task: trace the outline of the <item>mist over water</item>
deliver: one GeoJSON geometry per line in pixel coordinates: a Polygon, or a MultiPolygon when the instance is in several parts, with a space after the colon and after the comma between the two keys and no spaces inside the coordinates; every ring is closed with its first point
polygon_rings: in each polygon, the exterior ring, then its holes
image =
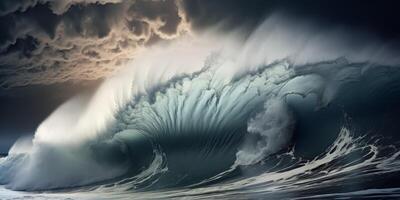
{"type": "Polygon", "coordinates": [[[10,190],[30,191],[29,195],[36,195],[35,191],[44,191],[40,196],[52,198],[65,195],[78,199],[105,198],[129,198],[134,197],[146,199],[172,198],[215,199],[271,197],[276,198],[308,198],[380,195],[399,195],[399,186],[389,181],[368,181],[373,177],[398,177],[399,154],[396,134],[395,102],[400,98],[400,73],[398,69],[399,59],[397,52],[371,36],[350,32],[339,28],[321,29],[316,23],[294,23],[279,13],[267,19],[249,34],[239,29],[228,34],[219,32],[218,28],[197,34],[191,34],[167,43],[160,43],[143,50],[122,70],[106,80],[94,94],[85,94],[72,98],[52,113],[38,128],[33,138],[23,138],[14,144],[7,157],[0,159],[0,183],[10,190]],[[380,123],[382,116],[392,120],[380,123]],[[377,131],[379,126],[394,127],[377,131]]]}

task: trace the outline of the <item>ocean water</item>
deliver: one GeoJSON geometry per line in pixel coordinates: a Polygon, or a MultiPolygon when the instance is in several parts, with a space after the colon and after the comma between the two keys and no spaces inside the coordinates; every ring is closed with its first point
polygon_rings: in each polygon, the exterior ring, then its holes
{"type": "MultiPolygon", "coordinates": [[[[310,199],[351,197],[358,198],[399,198],[398,181],[400,165],[398,146],[396,139],[396,118],[387,117],[398,113],[395,109],[387,111],[387,107],[396,103],[397,69],[384,68],[386,73],[377,73],[376,68],[372,68],[370,72],[337,78],[338,84],[342,87],[336,92],[347,96],[330,100],[331,106],[326,105],[327,86],[321,75],[326,68],[334,68],[338,74],[351,67],[353,71],[362,70],[366,63],[350,64],[341,59],[322,63],[296,70],[285,61],[275,63],[251,74],[245,74],[231,82],[220,84],[207,70],[192,76],[174,80],[148,96],[142,96],[127,104],[117,113],[115,123],[107,130],[113,133],[99,141],[89,141],[73,150],[39,144],[40,149],[31,149],[29,154],[22,148],[13,148],[8,156],[1,158],[1,180],[6,185],[1,187],[0,199],[135,199],[246,199],[250,198],[275,199],[310,199]],[[364,82],[370,82],[372,78],[383,87],[390,87],[389,94],[377,87],[374,91],[367,90],[371,102],[359,102],[363,97],[364,82]],[[356,90],[361,93],[349,99],[347,92],[356,90]],[[381,106],[358,109],[369,104],[374,105],[382,100],[381,106]],[[36,156],[40,156],[43,162],[30,162],[36,156]],[[322,133],[320,126],[331,128],[322,133]],[[305,92],[312,97],[300,97],[305,92]],[[364,112],[373,112],[370,116],[365,116],[364,112]],[[388,125],[394,126],[385,130],[388,125]]],[[[20,141],[18,146],[23,146],[24,141],[20,141]]]]}
{"type": "Polygon", "coordinates": [[[331,40],[333,35],[304,37],[309,31],[303,30],[300,38],[295,32],[284,29],[270,31],[271,20],[266,22],[243,42],[237,44],[237,37],[229,36],[212,40],[210,35],[198,43],[191,39],[152,48],[140,55],[119,74],[107,79],[92,96],[76,96],[63,104],[42,123],[31,138],[22,138],[15,143],[6,157],[0,158],[0,199],[334,199],[365,199],[400,199],[400,152],[399,148],[400,112],[400,71],[397,64],[388,58],[374,58],[375,51],[368,51],[375,46],[363,47],[364,51],[355,50],[345,45],[340,48],[340,42],[331,40]]]}

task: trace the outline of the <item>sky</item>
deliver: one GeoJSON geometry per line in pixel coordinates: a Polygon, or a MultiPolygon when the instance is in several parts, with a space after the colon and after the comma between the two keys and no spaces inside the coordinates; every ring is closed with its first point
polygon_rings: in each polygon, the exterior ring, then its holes
{"type": "Polygon", "coordinates": [[[55,109],[65,101],[80,93],[93,93],[103,80],[114,73],[130,60],[134,59],[137,52],[161,41],[172,41],[187,34],[200,33],[216,26],[227,33],[238,28],[250,33],[264,20],[275,13],[282,13],[300,21],[309,21],[316,24],[322,29],[332,29],[353,30],[372,36],[381,42],[391,44],[396,49],[400,40],[400,14],[398,1],[373,1],[351,0],[325,1],[307,0],[300,1],[278,0],[140,0],[133,1],[110,0],[1,0],[0,4],[0,153],[5,153],[19,136],[33,134],[38,125],[55,109]]]}

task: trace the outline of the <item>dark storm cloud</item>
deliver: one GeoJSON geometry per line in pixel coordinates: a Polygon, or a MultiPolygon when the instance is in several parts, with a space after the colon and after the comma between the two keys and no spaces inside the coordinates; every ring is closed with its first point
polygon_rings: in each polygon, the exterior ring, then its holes
{"type": "Polygon", "coordinates": [[[92,80],[107,76],[128,60],[132,59],[137,50],[161,40],[169,40],[175,38],[184,32],[189,32],[191,28],[195,30],[203,30],[215,25],[222,26],[227,31],[239,27],[245,27],[249,32],[271,14],[278,12],[312,21],[325,26],[343,26],[344,28],[365,30],[377,35],[385,40],[398,38],[400,30],[400,18],[396,1],[386,1],[382,3],[378,1],[325,1],[251,0],[247,1],[217,0],[143,0],[134,1],[112,0],[2,0],[0,4],[0,81],[0,87],[11,87],[35,84],[52,84],[71,80],[75,81],[92,80]]]}
{"type": "Polygon", "coordinates": [[[34,7],[39,4],[48,4],[55,14],[61,14],[65,12],[73,5],[77,4],[86,5],[95,3],[99,4],[114,3],[118,3],[122,1],[120,0],[55,0],[57,1],[51,0],[4,0],[0,2],[0,16],[3,16],[17,11],[22,12],[26,11],[30,8],[34,7]]]}
{"type": "Polygon", "coordinates": [[[184,29],[183,16],[176,1],[131,1],[101,0],[49,1],[44,0],[36,1],[2,1],[0,8],[0,25],[3,30],[0,34],[0,87],[7,87],[22,86],[32,84],[49,84],[68,81],[96,80],[111,73],[126,61],[132,59],[136,50],[143,47],[156,38],[167,40],[177,37],[184,29]]]}

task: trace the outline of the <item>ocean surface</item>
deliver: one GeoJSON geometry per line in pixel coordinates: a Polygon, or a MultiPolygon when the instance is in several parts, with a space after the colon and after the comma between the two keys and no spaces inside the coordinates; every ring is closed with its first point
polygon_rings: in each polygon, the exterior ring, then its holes
{"type": "Polygon", "coordinates": [[[399,69],[389,66],[372,66],[367,63],[349,63],[345,58],[294,68],[284,60],[264,67],[255,72],[245,74],[227,83],[218,82],[210,71],[205,70],[194,75],[171,80],[148,95],[140,95],[118,111],[114,125],[107,130],[112,134],[101,139],[91,140],[73,150],[43,144],[38,151],[31,154],[24,152],[22,143],[29,143],[31,139],[19,141],[10,151],[9,155],[0,159],[0,179],[3,184],[0,189],[0,199],[234,199],[310,199],[333,198],[400,198],[400,165],[398,104],[400,89],[399,69]],[[329,84],[335,84],[335,98],[329,99],[329,84]],[[33,163],[27,162],[35,156],[42,158],[33,163]],[[333,77],[328,85],[326,76],[333,77]],[[102,165],[92,165],[88,160],[102,165]],[[15,166],[23,166],[22,170],[15,166]]]}
{"type": "Polygon", "coordinates": [[[92,94],[83,94],[73,98],[62,105],[40,124],[32,137],[20,138],[10,149],[7,156],[0,158],[0,199],[193,199],[400,199],[400,67],[395,60],[375,55],[389,55],[375,45],[355,48],[351,45],[345,45],[331,34],[315,36],[315,29],[302,29],[295,24],[289,24],[291,29],[271,29],[277,21],[269,19],[240,43],[237,37],[225,35],[213,39],[210,34],[196,40],[192,38],[178,40],[166,45],[151,47],[141,53],[119,73],[110,77],[92,94]]]}

